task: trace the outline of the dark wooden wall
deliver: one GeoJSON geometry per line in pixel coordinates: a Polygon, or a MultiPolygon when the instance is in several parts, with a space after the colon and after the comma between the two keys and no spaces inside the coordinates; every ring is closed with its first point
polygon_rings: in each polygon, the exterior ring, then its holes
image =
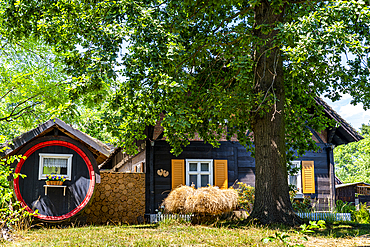
{"type": "MultiPolygon", "coordinates": [[[[79,206],[86,196],[91,182],[88,168],[82,157],[75,151],[68,147],[60,146],[47,146],[39,149],[32,153],[25,161],[21,169],[21,173],[26,175],[25,179],[19,178],[19,189],[25,203],[33,210],[37,209],[40,214],[46,216],[59,216],[67,214],[79,206]],[[45,186],[45,180],[39,180],[39,153],[73,154],[71,180],[66,180],[63,184],[67,186],[65,196],[63,196],[63,188],[48,188],[48,192],[45,196],[44,184],[45,186]]],[[[79,143],[68,137],[62,136],[47,136],[35,140],[22,149],[19,153],[23,154],[34,145],[45,141],[60,140],[76,145],[85,153],[95,168],[97,168],[96,161],[90,151],[79,143]]]]}
{"type": "Polygon", "coordinates": [[[341,200],[345,202],[355,202],[355,196],[357,184],[354,184],[349,186],[338,188],[336,190],[336,198],[337,200],[341,200]]]}
{"type": "MultiPolygon", "coordinates": [[[[189,146],[185,147],[183,152],[177,157],[170,153],[171,147],[164,141],[156,141],[154,146],[147,145],[146,169],[148,176],[146,176],[146,213],[155,213],[155,209],[158,209],[163,200],[171,190],[171,159],[224,159],[228,160],[228,182],[230,187],[236,182],[242,182],[254,186],[255,162],[250,153],[246,152],[245,148],[237,142],[220,142],[220,148],[214,148],[209,144],[199,141],[193,141],[189,146]],[[170,172],[170,176],[166,177],[156,175],[159,168],[170,172]],[[154,164],[152,168],[150,164],[154,164]]],[[[315,152],[308,152],[298,160],[313,160],[315,167],[315,194],[310,194],[312,199],[319,199],[323,202],[330,194],[330,189],[328,155],[325,144],[318,144],[322,150],[315,152]]]]}

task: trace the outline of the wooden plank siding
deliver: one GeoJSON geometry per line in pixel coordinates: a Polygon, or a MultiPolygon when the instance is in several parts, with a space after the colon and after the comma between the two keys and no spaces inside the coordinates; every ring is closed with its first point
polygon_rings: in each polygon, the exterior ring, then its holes
{"type": "MultiPolygon", "coordinates": [[[[171,179],[172,175],[171,164],[171,159],[202,159],[227,160],[228,170],[228,186],[232,186],[236,182],[242,182],[254,187],[255,171],[255,162],[250,153],[241,145],[237,142],[220,142],[220,148],[214,148],[209,144],[199,141],[192,141],[178,157],[170,153],[171,148],[166,141],[161,140],[155,142],[154,146],[147,150],[147,155],[146,160],[149,161],[146,165],[146,170],[150,172],[150,153],[152,152],[153,177],[147,176],[146,181],[147,194],[146,209],[146,213],[155,213],[155,210],[159,208],[162,202],[171,190],[171,179]],[[158,176],[157,171],[159,168],[170,172],[168,177],[158,176]],[[152,185],[153,191],[150,190],[150,178],[154,184],[152,185]]],[[[325,144],[318,144],[322,150],[318,152],[308,152],[298,160],[314,161],[315,183],[315,193],[311,194],[307,194],[313,199],[325,199],[330,196],[330,192],[328,154],[325,149],[325,144]]]]}
{"type": "MultiPolygon", "coordinates": [[[[20,173],[27,176],[24,178],[20,178],[17,183],[19,188],[19,195],[23,198],[16,198],[26,204],[30,209],[35,210],[37,209],[40,215],[35,217],[45,220],[54,220],[53,217],[58,217],[63,220],[76,215],[70,212],[79,212],[87,205],[82,203],[85,200],[89,201],[92,195],[95,184],[95,179],[91,181],[91,175],[86,161],[90,162],[92,166],[92,171],[98,170],[96,161],[93,155],[85,146],[69,137],[63,136],[45,136],[36,139],[30,142],[21,149],[18,154],[25,154],[27,151],[40,144],[54,142],[63,142],[69,146],[55,145],[46,145],[31,152],[22,165],[16,164],[16,168],[21,166],[20,173]],[[72,154],[71,177],[63,183],[67,188],[64,196],[62,188],[48,188],[48,192],[46,196],[44,187],[45,183],[45,179],[39,180],[39,171],[40,153],[57,154],[72,154]],[[81,150],[80,154],[72,145],[81,150]],[[82,156],[86,156],[84,159],[82,156]]],[[[55,220],[61,220],[57,218],[55,220]]]]}

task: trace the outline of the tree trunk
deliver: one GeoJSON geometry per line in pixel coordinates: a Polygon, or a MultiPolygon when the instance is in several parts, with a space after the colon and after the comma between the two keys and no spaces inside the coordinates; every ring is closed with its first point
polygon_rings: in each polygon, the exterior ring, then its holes
{"type": "Polygon", "coordinates": [[[301,223],[300,219],[293,211],[289,196],[289,192],[287,176],[285,134],[284,109],[285,99],[283,69],[283,63],[280,51],[280,47],[273,44],[279,31],[274,30],[275,22],[283,22],[285,6],[282,6],[278,9],[271,7],[269,1],[266,0],[254,8],[256,22],[254,28],[254,34],[257,39],[256,48],[254,55],[254,59],[256,63],[254,73],[256,94],[260,94],[267,98],[261,104],[256,106],[257,112],[252,123],[252,129],[254,134],[255,154],[255,203],[249,219],[255,219],[263,224],[280,223],[291,225],[295,225],[301,223]],[[255,28],[262,24],[268,25],[264,27],[255,28]],[[266,32],[266,28],[272,29],[266,32]]]}

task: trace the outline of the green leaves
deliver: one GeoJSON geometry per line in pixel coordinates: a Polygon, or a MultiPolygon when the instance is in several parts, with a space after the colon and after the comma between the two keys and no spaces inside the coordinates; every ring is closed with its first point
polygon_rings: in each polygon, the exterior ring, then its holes
{"type": "Polygon", "coordinates": [[[334,157],[336,165],[336,174],[344,183],[361,182],[370,182],[370,173],[369,171],[370,165],[369,161],[370,157],[370,137],[367,132],[369,125],[362,125],[362,134],[364,138],[358,142],[354,142],[343,146],[339,146],[334,149],[334,157]]]}

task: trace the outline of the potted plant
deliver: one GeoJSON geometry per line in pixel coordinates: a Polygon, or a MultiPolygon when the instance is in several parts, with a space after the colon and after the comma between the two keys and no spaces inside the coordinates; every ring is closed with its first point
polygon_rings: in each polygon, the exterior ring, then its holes
{"type": "Polygon", "coordinates": [[[47,174],[49,175],[46,175],[46,184],[49,185],[62,185],[63,183],[66,179],[66,177],[62,175],[51,174],[47,174]]]}

